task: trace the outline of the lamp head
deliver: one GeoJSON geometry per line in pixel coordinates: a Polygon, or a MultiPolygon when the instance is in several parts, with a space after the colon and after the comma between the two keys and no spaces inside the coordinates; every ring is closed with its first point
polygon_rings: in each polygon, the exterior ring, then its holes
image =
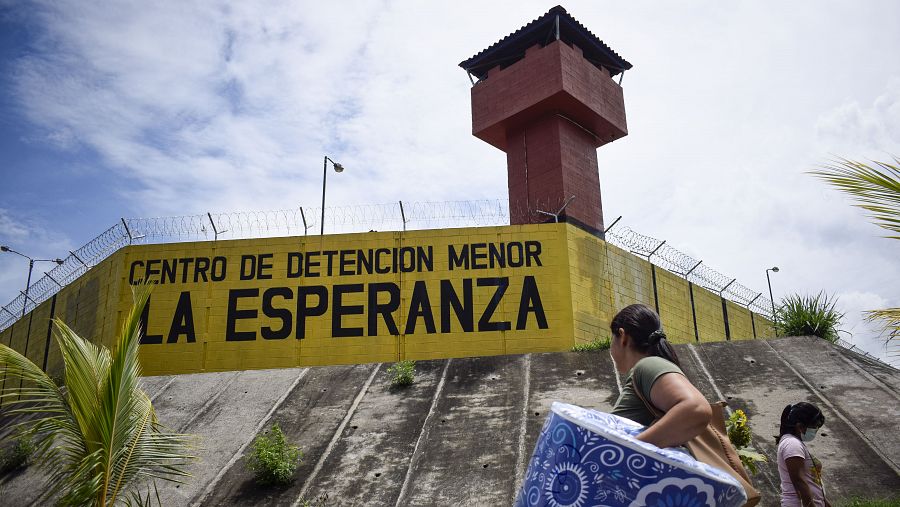
{"type": "Polygon", "coordinates": [[[334,171],[337,173],[340,173],[344,171],[344,167],[339,163],[333,162],[334,171]]]}
{"type": "Polygon", "coordinates": [[[3,245],[1,246],[0,247],[0,251],[4,252],[8,252],[10,250],[8,246],[3,245]]]}
{"type": "Polygon", "coordinates": [[[771,271],[776,272],[776,273],[779,272],[779,268],[776,266],[771,268],[771,271]]]}
{"type": "Polygon", "coordinates": [[[59,265],[61,265],[65,262],[62,259],[58,258],[57,258],[52,261],[59,265]]]}

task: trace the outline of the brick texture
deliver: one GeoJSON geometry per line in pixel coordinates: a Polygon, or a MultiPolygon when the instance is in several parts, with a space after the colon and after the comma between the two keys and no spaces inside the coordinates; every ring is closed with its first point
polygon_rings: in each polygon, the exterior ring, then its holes
{"type": "Polygon", "coordinates": [[[487,78],[472,88],[473,134],[507,153],[511,224],[545,223],[550,218],[536,210],[556,212],[567,199],[576,196],[564,213],[567,218],[596,232],[604,229],[596,148],[627,134],[622,89],[610,78],[608,73],[585,60],[580,49],[556,41],[542,48],[537,45],[528,51],[525,58],[506,68],[492,70],[487,78]]]}

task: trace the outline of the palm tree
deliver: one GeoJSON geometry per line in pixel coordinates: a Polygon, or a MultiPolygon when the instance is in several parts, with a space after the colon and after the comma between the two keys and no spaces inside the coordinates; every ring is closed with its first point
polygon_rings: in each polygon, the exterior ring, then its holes
{"type": "Polygon", "coordinates": [[[140,316],[149,296],[149,286],[135,288],[133,306],[125,321],[113,351],[85,340],[59,320],[54,320],[55,333],[65,364],[64,387],[59,386],[35,364],[7,346],[0,345],[0,372],[23,381],[20,387],[7,389],[1,396],[12,408],[9,413],[33,417],[20,425],[20,430],[36,439],[35,461],[47,471],[48,480],[42,499],[57,498],[60,504],[104,506],[140,499],[134,488],[138,482],[157,478],[176,481],[187,474],[183,467],[195,457],[188,455],[189,436],[166,432],[159,424],[149,398],[138,386],[140,371],[138,352],[141,331],[140,316]]]}
{"type": "MultiPolygon", "coordinates": [[[[852,198],[855,205],[869,212],[873,223],[895,234],[900,234],[900,159],[894,157],[893,163],[873,161],[872,165],[840,158],[811,173],[829,183],[852,198]]],[[[900,338],[900,308],[866,311],[866,320],[874,322],[880,321],[889,341],[900,338]]],[[[888,235],[888,239],[900,239],[900,235],[888,235]]]]}

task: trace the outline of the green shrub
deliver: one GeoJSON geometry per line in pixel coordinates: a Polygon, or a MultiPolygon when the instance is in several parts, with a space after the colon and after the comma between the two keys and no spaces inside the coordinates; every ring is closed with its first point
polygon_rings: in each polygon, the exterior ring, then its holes
{"type": "Polygon", "coordinates": [[[405,387],[413,384],[415,380],[415,361],[405,360],[404,361],[400,361],[389,367],[387,371],[391,378],[391,387],[405,387]]]}
{"type": "Polygon", "coordinates": [[[835,309],[836,299],[821,292],[814,296],[791,295],[783,299],[780,307],[776,310],[777,326],[783,336],[816,336],[833,343],[837,341],[840,324],[843,314],[835,309]]]}
{"type": "Polygon", "coordinates": [[[574,352],[586,352],[606,350],[610,348],[610,338],[598,338],[590,342],[584,343],[579,343],[570,349],[574,352]]]}
{"type": "Polygon", "coordinates": [[[302,459],[302,453],[299,448],[286,442],[284,434],[276,422],[271,429],[256,437],[253,443],[253,451],[247,462],[248,469],[255,473],[257,480],[264,484],[285,484],[292,481],[293,475],[302,459]]]}
{"type": "Polygon", "coordinates": [[[34,451],[34,446],[31,439],[25,435],[16,440],[14,444],[4,451],[0,451],[0,476],[4,475],[8,473],[28,466],[30,457],[34,451]]]}

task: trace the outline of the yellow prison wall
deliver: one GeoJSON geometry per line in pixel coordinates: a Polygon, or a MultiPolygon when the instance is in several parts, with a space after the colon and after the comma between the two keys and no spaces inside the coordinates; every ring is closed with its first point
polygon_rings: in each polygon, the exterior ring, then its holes
{"type": "MultiPolygon", "coordinates": [[[[123,263],[128,278],[136,282],[141,272],[158,282],[151,297],[147,326],[148,341],[141,348],[147,372],[204,371],[352,363],[564,350],[572,346],[571,304],[568,290],[565,236],[557,226],[527,226],[358,234],[176,244],[129,248],[123,263]],[[214,281],[212,270],[196,284],[194,270],[178,271],[175,284],[160,280],[163,259],[219,259],[220,271],[214,281]],[[380,251],[391,266],[380,264],[383,274],[360,266],[359,253],[372,257],[380,251]],[[411,254],[396,261],[391,256],[411,254]]],[[[123,292],[118,304],[122,312],[130,302],[123,292]]]]}
{"type": "Polygon", "coordinates": [[[674,343],[688,343],[696,341],[694,330],[689,283],[684,279],[664,269],[654,266],[653,271],[656,281],[659,304],[659,314],[669,339],[674,343]]]}
{"type": "Polygon", "coordinates": [[[726,301],[726,308],[727,306],[730,339],[735,340],[754,339],[750,310],[731,301],[726,301]]]}
{"type": "MultiPolygon", "coordinates": [[[[131,304],[131,283],[156,283],[144,317],[146,335],[140,349],[145,375],[389,361],[569,350],[573,345],[609,336],[609,322],[617,310],[636,301],[657,308],[673,342],[726,340],[723,298],[566,223],[473,228],[216,241],[130,246],[115,253],[0,334],[0,343],[9,344],[55,375],[61,374],[62,360],[54,339],[49,341],[49,318],[60,318],[81,335],[110,346],[131,304]]],[[[770,322],[736,304],[727,301],[729,338],[738,339],[774,336],[770,322]]]]}

